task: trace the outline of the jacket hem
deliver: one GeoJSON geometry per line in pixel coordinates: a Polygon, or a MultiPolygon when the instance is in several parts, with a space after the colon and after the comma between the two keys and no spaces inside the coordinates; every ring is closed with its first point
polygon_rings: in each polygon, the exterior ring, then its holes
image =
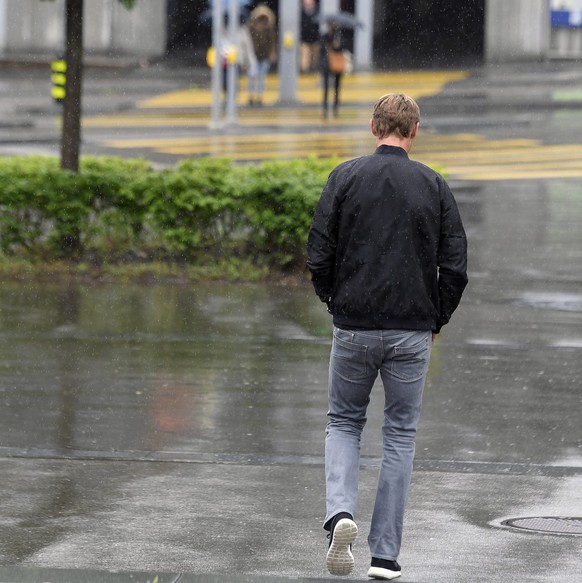
{"type": "Polygon", "coordinates": [[[431,331],[436,330],[437,324],[435,320],[405,320],[397,319],[369,320],[345,318],[340,316],[333,316],[333,325],[341,329],[364,330],[385,330],[389,329],[410,330],[420,330],[431,331]]]}

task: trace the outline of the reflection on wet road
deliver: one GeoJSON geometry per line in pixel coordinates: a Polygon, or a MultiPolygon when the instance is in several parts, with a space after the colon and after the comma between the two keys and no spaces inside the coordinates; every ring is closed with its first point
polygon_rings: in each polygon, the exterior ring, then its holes
{"type": "MultiPolygon", "coordinates": [[[[0,289],[0,345],[2,352],[0,430],[2,448],[92,452],[135,452],[139,458],[150,452],[171,452],[191,455],[320,456],[330,334],[329,318],[309,288],[259,285],[134,286],[32,285],[4,283],[0,289]],[[296,431],[297,415],[302,419],[302,433],[296,431]]],[[[419,443],[420,458],[470,461],[555,463],[580,445],[578,418],[565,414],[580,405],[579,389],[582,306],[581,285],[582,235],[576,226],[582,218],[582,190],[574,183],[531,183],[514,186],[482,186],[457,193],[469,235],[471,282],[461,309],[435,346],[419,443]],[[432,428],[448,423],[452,431],[432,436],[432,428]],[[561,395],[553,407],[548,402],[548,395],[561,395]]],[[[379,454],[374,438],[365,443],[365,454],[374,457],[379,454]]]]}
{"type": "MultiPolygon", "coordinates": [[[[0,288],[0,469],[4,491],[0,563],[66,567],[198,569],[202,572],[224,572],[223,554],[227,551],[241,573],[280,573],[280,556],[292,546],[301,560],[285,567],[290,575],[318,572],[317,556],[297,552],[297,540],[311,546],[320,536],[321,477],[330,333],[329,317],[309,287],[258,285],[120,285],[32,284],[3,282],[0,288]],[[290,541],[278,539],[278,516],[291,516],[303,534],[290,541]],[[252,549],[272,549],[273,541],[284,548],[257,558],[252,549]],[[245,523],[245,530],[232,532],[232,525],[245,523]]],[[[423,521],[438,512],[457,517],[455,524],[511,554],[522,539],[505,539],[482,529],[491,518],[508,514],[531,500],[553,501],[554,507],[566,513],[582,471],[581,379],[582,371],[582,271],[582,187],[572,182],[518,182],[514,183],[479,183],[456,191],[470,242],[470,282],[463,304],[434,346],[417,445],[417,475],[413,492],[417,540],[424,558],[428,543],[423,521]],[[489,498],[473,502],[474,480],[486,485],[489,498]],[[438,508],[431,508],[431,494],[443,492],[438,508]],[[438,476],[425,481],[422,475],[435,472],[438,476]],[[508,476],[518,488],[507,489],[508,476]]],[[[380,453],[381,391],[375,391],[362,446],[363,501],[371,495],[380,453]]],[[[575,554],[574,546],[561,544],[561,552],[575,554]]],[[[442,549],[430,539],[442,562],[442,549]]]]}

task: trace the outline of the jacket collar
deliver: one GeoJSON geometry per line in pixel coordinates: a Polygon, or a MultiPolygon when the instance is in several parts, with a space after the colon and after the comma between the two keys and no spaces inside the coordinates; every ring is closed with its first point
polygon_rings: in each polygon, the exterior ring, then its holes
{"type": "Polygon", "coordinates": [[[397,146],[381,145],[375,151],[376,154],[387,155],[396,155],[408,158],[408,153],[402,148],[397,146]]]}

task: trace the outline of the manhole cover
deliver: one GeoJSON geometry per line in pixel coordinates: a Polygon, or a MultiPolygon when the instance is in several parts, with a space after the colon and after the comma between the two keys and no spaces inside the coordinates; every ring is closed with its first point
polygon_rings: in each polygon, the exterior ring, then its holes
{"type": "Polygon", "coordinates": [[[503,525],[519,529],[553,534],[568,535],[582,535],[582,518],[578,517],[529,517],[525,518],[514,518],[502,521],[503,525]]]}

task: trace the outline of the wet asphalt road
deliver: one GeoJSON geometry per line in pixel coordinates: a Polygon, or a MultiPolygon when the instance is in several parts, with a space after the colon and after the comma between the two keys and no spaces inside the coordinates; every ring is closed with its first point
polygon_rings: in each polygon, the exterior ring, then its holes
{"type": "MultiPolygon", "coordinates": [[[[329,580],[324,561],[326,543],[321,526],[324,510],[322,453],[330,327],[328,317],[308,286],[33,286],[3,282],[0,288],[0,348],[0,471],[3,499],[0,521],[0,581],[164,581],[213,581],[329,580]]],[[[578,179],[453,181],[470,243],[470,283],[458,312],[437,340],[429,372],[401,558],[405,582],[582,582],[582,537],[507,529],[502,520],[521,517],[582,517],[582,184],[578,179]]],[[[364,437],[356,568],[347,581],[365,580],[369,559],[365,542],[380,454],[381,401],[376,391],[364,437]]],[[[528,133],[559,142],[559,130],[531,119],[528,133]]],[[[434,110],[451,108],[447,94],[434,98],[434,110]]],[[[540,99],[531,80],[522,98],[540,99]]],[[[507,92],[519,93],[512,78],[506,78],[507,92]]],[[[575,135],[577,119],[573,114],[569,139],[575,135]]]]}

